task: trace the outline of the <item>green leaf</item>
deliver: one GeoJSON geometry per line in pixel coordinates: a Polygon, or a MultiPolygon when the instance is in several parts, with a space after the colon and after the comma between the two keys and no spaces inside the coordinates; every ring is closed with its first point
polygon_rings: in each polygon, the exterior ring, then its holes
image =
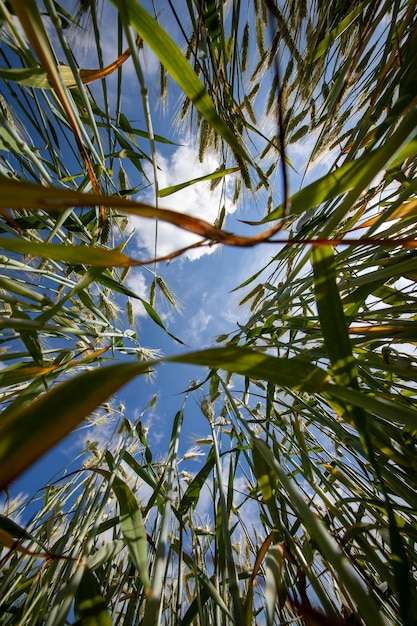
{"type": "Polygon", "coordinates": [[[147,302],[144,299],[140,298],[143,306],[148,314],[155,323],[159,326],[172,338],[177,342],[183,345],[186,345],[181,340],[174,335],[170,333],[164,324],[162,320],[154,308],[147,302]]]}
{"type": "Polygon", "coordinates": [[[41,243],[29,241],[23,239],[0,237],[0,248],[8,251],[26,255],[51,259],[76,265],[81,264],[89,265],[97,267],[129,267],[138,263],[136,261],[121,253],[116,250],[111,250],[96,246],[84,246],[41,243]]]}
{"type": "MultiPolygon", "coordinates": [[[[182,554],[185,563],[193,574],[198,584],[199,588],[197,596],[190,605],[181,621],[182,626],[189,626],[195,622],[195,619],[199,613],[201,606],[205,604],[211,598],[216,606],[220,608],[229,619],[233,618],[224,600],[212,580],[208,577],[200,566],[199,562],[194,560],[193,557],[184,552],[182,554]]],[[[175,551],[179,551],[178,541],[173,541],[172,546],[175,551]]]]}
{"type": "Polygon", "coordinates": [[[110,483],[118,502],[120,510],[119,522],[122,533],[131,557],[134,564],[137,569],[146,593],[150,585],[150,581],[148,567],[147,544],[147,536],[140,508],[134,495],[128,485],[117,476],[106,470],[96,468],[94,471],[104,476],[110,483]]]}
{"type": "Polygon", "coordinates": [[[272,500],[276,485],[276,480],[273,472],[266,462],[256,446],[252,450],[253,467],[258,487],[261,493],[264,502],[268,503],[272,500]]]}
{"type": "MultiPolygon", "coordinates": [[[[150,475],[148,471],[127,451],[125,451],[123,455],[123,459],[141,479],[150,486],[153,492],[156,492],[158,489],[158,485],[154,479],[150,475]]],[[[141,439],[141,443],[147,448],[147,443],[145,439],[145,444],[141,439]]]]}
{"type": "Polygon", "coordinates": [[[84,373],[55,387],[30,404],[8,413],[0,424],[0,489],[4,488],[32,463],[64,437],[104,401],[136,376],[148,372],[159,362],[186,363],[220,369],[276,384],[280,387],[313,393],[322,392],[338,399],[346,400],[385,418],[393,419],[408,426],[415,425],[417,412],[403,405],[382,397],[375,398],[362,392],[334,384],[325,371],[297,358],[291,359],[277,358],[244,348],[232,346],[224,348],[211,349],[180,355],[146,363],[129,363],[117,364],[84,373]]]}
{"type": "Polygon", "coordinates": [[[254,439],[253,443],[254,447],[258,447],[260,452],[270,467],[275,473],[278,480],[287,493],[293,508],[312,539],[314,540],[324,558],[336,573],[353,600],[361,610],[361,615],[366,622],[372,623],[376,626],[385,626],[386,622],[381,615],[373,599],[364,586],[355,569],[341,551],[339,546],[335,540],[312,510],[301,492],[275,459],[271,450],[263,440],[254,439]]]}
{"type": "Polygon", "coordinates": [[[187,488],[182,498],[179,506],[177,512],[179,516],[185,515],[188,511],[196,506],[200,495],[201,490],[205,483],[215,464],[215,460],[213,448],[211,448],[206,460],[206,463],[190,483],[187,488]]]}
{"type": "Polygon", "coordinates": [[[37,543],[41,548],[45,550],[43,543],[38,540],[35,536],[28,532],[23,527],[18,524],[13,520],[5,516],[0,514],[0,529],[4,531],[13,538],[13,544],[16,540],[21,541],[25,539],[37,543]]]}
{"type": "Polygon", "coordinates": [[[93,571],[98,568],[109,562],[120,553],[125,546],[125,542],[121,539],[117,539],[104,544],[94,554],[90,555],[87,559],[87,564],[89,568],[93,571]]]}
{"type": "MultiPolygon", "coordinates": [[[[350,161],[335,169],[316,181],[305,187],[291,197],[290,215],[298,214],[344,194],[353,190],[356,199],[365,187],[370,184],[377,174],[392,163],[394,158],[401,161],[415,153],[416,147],[412,137],[415,133],[415,116],[410,114],[402,123],[393,135],[382,146],[371,151],[367,151],[358,159],[350,161]]],[[[341,218],[345,214],[345,210],[339,209],[333,212],[331,220],[326,226],[324,233],[330,232],[330,223],[332,228],[336,227],[341,218]]],[[[280,205],[264,218],[263,223],[281,218],[283,214],[283,205],[280,205]]],[[[349,208],[353,206],[353,197],[350,201],[349,208]]]]}
{"type": "Polygon", "coordinates": [[[386,397],[381,394],[370,393],[330,383],[326,385],[323,391],[331,397],[361,408],[368,412],[381,417],[391,422],[403,425],[413,431],[415,431],[417,420],[417,410],[392,398],[386,397]]]}
{"type": "Polygon", "coordinates": [[[56,386],[33,402],[10,413],[0,423],[0,489],[6,488],[8,484],[35,461],[68,434],[93,411],[121,387],[137,375],[149,372],[150,367],[148,363],[116,364],[107,368],[99,368],[77,376],[68,381],[56,386]]]}
{"type": "MultiPolygon", "coordinates": [[[[41,67],[35,67],[33,68],[12,68],[10,69],[0,68],[0,79],[8,80],[34,88],[45,89],[51,89],[51,85],[48,78],[47,72],[41,67]]],[[[75,80],[71,70],[67,67],[60,66],[60,72],[67,87],[76,86],[75,80]],[[62,72],[65,68],[67,71],[62,72]]]]}
{"type": "Polygon", "coordinates": [[[87,566],[84,566],[84,572],[78,587],[75,597],[75,610],[79,620],[76,622],[77,626],[112,626],[112,621],[107,610],[107,604],[105,599],[101,593],[100,587],[95,576],[87,566]]]}
{"type": "Polygon", "coordinates": [[[354,22],[363,11],[370,0],[366,0],[361,3],[324,38],[314,52],[312,58],[312,62],[314,62],[320,58],[324,54],[328,52],[332,45],[354,22]]]}
{"type": "Polygon", "coordinates": [[[282,594],[283,578],[283,567],[284,555],[282,545],[277,544],[270,547],[267,553],[265,566],[266,570],[265,575],[265,600],[267,615],[267,622],[268,626],[272,626],[275,622],[276,607],[277,597],[282,594]]]}
{"type": "MultiPolygon", "coordinates": [[[[37,332],[33,330],[26,329],[22,327],[18,329],[21,340],[31,356],[36,366],[43,367],[43,356],[37,332]]],[[[14,305],[12,303],[11,307],[16,320],[26,320],[30,323],[32,322],[31,318],[24,312],[20,310],[14,305]]]]}
{"type": "Polygon", "coordinates": [[[278,529],[280,525],[280,515],[275,495],[276,485],[276,477],[274,473],[266,462],[264,458],[255,445],[252,449],[253,470],[257,481],[258,490],[259,488],[263,500],[267,506],[274,524],[275,524],[278,529]]]}
{"type": "Polygon", "coordinates": [[[305,361],[296,358],[292,359],[279,358],[273,357],[267,354],[241,347],[229,346],[224,348],[210,349],[169,358],[166,360],[204,366],[216,369],[222,369],[229,372],[243,375],[258,380],[268,381],[283,387],[312,392],[319,392],[330,378],[327,372],[305,361]]]}
{"type": "Polygon", "coordinates": [[[118,7],[122,15],[125,10],[130,23],[141,37],[150,47],[185,94],[193,103],[199,112],[219,135],[221,135],[236,153],[246,160],[251,159],[232,131],[219,116],[209,95],[189,63],[173,40],[146,10],[134,0],[112,0],[113,4],[118,7]]]}
{"type": "Polygon", "coordinates": [[[28,286],[25,282],[15,279],[11,279],[4,276],[0,276],[0,289],[7,293],[11,292],[29,299],[42,304],[51,304],[50,300],[44,293],[35,291],[28,286]]]}
{"type": "Polygon", "coordinates": [[[314,271],[315,297],[319,314],[320,323],[328,356],[331,362],[336,382],[342,385],[358,388],[357,381],[357,367],[352,352],[345,315],[336,282],[336,269],[333,249],[329,246],[315,246],[312,252],[312,258],[314,271]]]}
{"type": "Polygon", "coordinates": [[[217,179],[236,172],[240,170],[237,166],[233,168],[229,168],[221,169],[216,170],[210,174],[181,183],[159,190],[158,195],[160,197],[165,197],[187,187],[196,183],[217,179]]]}
{"type": "MultiPolygon", "coordinates": [[[[362,175],[364,163],[362,159],[347,163],[335,170],[330,172],[316,181],[304,187],[291,197],[290,214],[293,215],[306,211],[338,196],[354,188],[362,175]]],[[[263,223],[282,218],[283,213],[283,205],[280,205],[266,216],[262,221],[263,223]]]]}
{"type": "MultiPolygon", "coordinates": [[[[143,138],[149,139],[149,133],[132,127],[129,122],[125,115],[121,112],[119,119],[119,125],[121,129],[130,134],[136,135],[143,138]]],[[[154,133],[154,140],[157,142],[177,146],[181,145],[162,136],[154,133]]],[[[98,126],[102,126],[106,127],[106,124],[98,124],[98,126]]],[[[100,114],[104,115],[103,113],[100,114]]]]}
{"type": "Polygon", "coordinates": [[[313,476],[312,462],[307,447],[303,429],[301,425],[297,415],[294,416],[293,428],[294,434],[297,440],[301,462],[303,470],[303,474],[308,481],[312,482],[314,481],[313,476]]]}

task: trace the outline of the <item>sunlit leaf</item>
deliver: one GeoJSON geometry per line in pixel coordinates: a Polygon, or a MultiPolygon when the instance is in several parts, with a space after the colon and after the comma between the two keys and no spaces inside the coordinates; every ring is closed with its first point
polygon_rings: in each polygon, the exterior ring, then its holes
{"type": "Polygon", "coordinates": [[[12,252],[38,257],[48,258],[72,264],[83,264],[106,268],[110,266],[127,267],[136,264],[135,260],[131,259],[125,255],[115,250],[110,250],[93,246],[81,246],[40,243],[15,238],[15,239],[0,237],[0,248],[12,252]]]}
{"type": "Polygon", "coordinates": [[[147,363],[132,363],[96,369],[71,379],[42,395],[35,401],[8,415],[0,424],[0,462],[1,488],[5,487],[44,453],[69,433],[96,408],[136,375],[150,371],[147,363]]]}
{"type": "Polygon", "coordinates": [[[215,461],[213,451],[211,448],[203,467],[193,479],[188,486],[182,498],[179,506],[177,512],[178,515],[183,516],[188,512],[190,508],[194,508],[197,504],[199,499],[201,490],[206,482],[208,477],[213,469],[215,461]]]}
{"type": "Polygon", "coordinates": [[[137,569],[146,593],[150,585],[147,556],[147,536],[140,508],[134,495],[128,485],[120,478],[105,470],[96,468],[95,471],[103,475],[110,483],[117,499],[120,510],[119,520],[122,533],[132,559],[137,569]]]}
{"type": "MultiPolygon", "coordinates": [[[[127,0],[124,9],[127,13],[129,21],[141,37],[150,47],[189,99],[193,102],[197,109],[209,123],[229,144],[236,153],[247,160],[248,155],[231,130],[218,115],[210,97],[190,65],[181,52],[176,44],[142,6],[132,0],[127,0]]],[[[111,0],[115,5],[120,7],[119,0],[111,0]]]]}
{"type": "Polygon", "coordinates": [[[372,619],[374,623],[382,626],[385,622],[373,600],[364,587],[356,571],[341,552],[335,540],[310,509],[302,495],[273,457],[272,452],[262,440],[255,440],[254,445],[258,447],[265,460],[275,472],[278,480],[282,483],[303,523],[325,557],[343,581],[346,589],[357,604],[361,606],[362,614],[365,619],[372,619]]]}
{"type": "Polygon", "coordinates": [[[220,169],[216,170],[210,174],[181,183],[159,190],[158,195],[160,197],[165,197],[176,192],[196,183],[217,179],[233,173],[239,170],[239,168],[228,168],[226,169],[220,169]]]}

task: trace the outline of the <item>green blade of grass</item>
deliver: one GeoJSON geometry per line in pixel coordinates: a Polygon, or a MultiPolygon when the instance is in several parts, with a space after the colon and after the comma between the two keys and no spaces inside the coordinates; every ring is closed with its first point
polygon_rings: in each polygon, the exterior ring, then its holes
{"type": "Polygon", "coordinates": [[[201,490],[213,468],[215,463],[214,453],[212,448],[211,448],[206,460],[205,464],[203,467],[189,484],[182,498],[177,511],[178,516],[184,516],[188,511],[196,506],[200,495],[201,490]]]}
{"type": "Polygon", "coordinates": [[[84,246],[41,243],[29,241],[23,239],[0,237],[0,248],[8,251],[35,257],[39,257],[61,261],[75,265],[82,264],[105,268],[112,267],[128,267],[139,263],[116,250],[105,249],[101,247],[93,246],[84,246]]]}
{"type": "Polygon", "coordinates": [[[84,626],[112,626],[112,621],[108,612],[106,601],[101,592],[100,587],[96,578],[89,568],[85,566],[83,575],[75,595],[75,610],[80,622],[84,626]]]}
{"type": "MultiPolygon", "coordinates": [[[[357,198],[362,191],[382,169],[389,166],[394,158],[401,161],[415,154],[417,145],[413,137],[403,148],[403,145],[415,131],[415,117],[409,115],[393,136],[381,147],[366,153],[354,161],[350,161],[303,188],[291,197],[290,215],[294,215],[308,210],[353,190],[357,198]]],[[[284,205],[280,205],[266,216],[262,222],[264,223],[282,218],[284,205]]],[[[332,214],[332,227],[336,226],[340,218],[340,214],[337,219],[332,214]]],[[[327,226],[322,234],[323,238],[330,230],[327,226]]],[[[349,208],[353,205],[352,199],[349,208]]]]}
{"type": "MultiPolygon", "coordinates": [[[[123,0],[123,11],[127,12],[129,21],[143,40],[147,43],[183,91],[186,96],[192,101],[199,112],[218,134],[222,136],[236,153],[246,160],[250,160],[249,156],[232,131],[219,116],[210,97],[190,65],[173,40],[151,16],[145,9],[133,0],[123,0]]],[[[121,9],[121,0],[111,0],[115,6],[121,9]]]]}
{"type": "Polygon", "coordinates": [[[311,393],[324,393],[339,400],[348,401],[352,404],[387,419],[392,420],[414,429],[417,417],[417,411],[410,407],[392,400],[386,397],[376,397],[372,394],[366,394],[358,390],[339,385],[332,381],[328,373],[306,361],[296,358],[288,359],[275,357],[242,347],[229,346],[224,348],[210,349],[167,358],[166,361],[199,365],[243,375],[256,380],[266,381],[282,388],[288,388],[298,391],[305,391],[311,393]]]}
{"type": "Polygon", "coordinates": [[[123,459],[142,480],[149,485],[154,492],[157,490],[158,486],[153,477],[150,476],[148,471],[142,467],[134,457],[126,450],[123,455],[123,459]]]}
{"type": "Polygon", "coordinates": [[[73,378],[57,386],[34,401],[9,414],[0,423],[0,489],[4,488],[44,453],[64,437],[102,403],[135,376],[149,371],[149,363],[133,363],[116,365],[88,372],[73,378]]]}
{"type": "Polygon", "coordinates": [[[219,502],[216,514],[217,520],[217,532],[220,532],[219,544],[223,543],[224,555],[228,579],[228,590],[232,598],[234,619],[237,624],[244,624],[244,610],[242,600],[240,596],[237,571],[233,557],[230,526],[230,510],[227,505],[225,494],[223,489],[224,481],[219,449],[217,439],[217,434],[212,422],[210,424],[213,442],[213,451],[216,468],[218,491],[218,498],[219,502]]]}
{"type": "Polygon", "coordinates": [[[278,480],[287,493],[300,519],[305,526],[310,536],[316,543],[322,555],[337,575],[354,602],[361,607],[361,615],[365,620],[378,626],[386,626],[387,622],[381,614],[376,603],[365,588],[362,581],[353,567],[341,551],[339,546],[334,539],[311,509],[301,493],[290,478],[275,459],[270,449],[263,440],[255,439],[252,444],[257,447],[267,463],[276,474],[278,480]]]}
{"type": "Polygon", "coordinates": [[[105,563],[109,562],[114,557],[118,555],[125,546],[125,542],[121,539],[117,539],[106,543],[93,554],[87,558],[87,564],[90,570],[93,571],[98,568],[102,567],[105,563]]]}
{"type": "MultiPolygon", "coordinates": [[[[200,587],[199,592],[199,596],[195,598],[188,608],[181,621],[182,626],[189,626],[194,623],[202,606],[211,598],[216,606],[221,610],[228,619],[232,619],[232,616],[224,600],[213,582],[205,573],[201,567],[201,564],[184,551],[183,558],[185,563],[189,568],[195,577],[197,582],[200,587]]],[[[173,548],[177,553],[179,550],[178,541],[173,541],[173,548]]]]}
{"type": "Polygon", "coordinates": [[[257,486],[260,491],[263,501],[267,506],[274,524],[278,529],[280,525],[280,518],[279,509],[275,498],[276,480],[276,476],[264,459],[262,455],[256,447],[253,447],[252,454],[253,470],[257,482],[257,486]]]}
{"type": "Polygon", "coordinates": [[[171,511],[174,492],[175,469],[177,461],[179,441],[183,422],[184,413],[182,408],[176,415],[173,421],[172,431],[167,459],[167,474],[165,487],[166,491],[160,525],[158,539],[155,548],[155,558],[152,576],[149,586],[149,593],[142,622],[143,626],[151,626],[161,622],[163,602],[165,596],[164,581],[168,565],[168,551],[171,511]]]}
{"type": "Polygon", "coordinates": [[[318,392],[330,378],[327,372],[303,360],[293,359],[276,358],[266,354],[246,348],[233,346],[223,348],[209,349],[183,355],[168,359],[191,364],[200,365],[216,369],[221,369],[234,373],[241,374],[250,378],[272,382],[282,387],[288,387],[299,390],[314,392],[318,392]]]}
{"type": "Polygon", "coordinates": [[[268,626],[272,626],[275,622],[276,606],[277,597],[282,594],[283,579],[283,559],[284,561],[283,549],[281,545],[274,545],[269,547],[266,558],[265,569],[266,569],[265,578],[265,600],[267,616],[267,622],[268,626]]]}
{"type": "Polygon", "coordinates": [[[147,595],[150,585],[150,580],[148,568],[147,543],[147,535],[140,508],[133,493],[127,484],[119,477],[106,470],[97,468],[93,470],[102,475],[110,482],[119,505],[120,511],[119,521],[121,530],[132,560],[138,572],[147,595]]]}
{"type": "Polygon", "coordinates": [[[181,183],[162,189],[158,191],[158,197],[165,197],[196,183],[207,181],[214,180],[239,171],[239,168],[235,167],[233,168],[227,168],[216,170],[210,174],[181,183]]]}
{"type": "Polygon", "coordinates": [[[331,382],[328,373],[304,360],[277,358],[241,347],[226,347],[195,352],[146,363],[117,364],[85,373],[57,386],[34,402],[8,414],[0,425],[0,488],[4,488],[35,460],[66,435],[98,406],[135,376],[149,372],[158,362],[187,363],[237,373],[254,379],[268,381],[281,387],[313,393],[324,392],[338,399],[348,400],[379,415],[392,418],[395,409],[394,418],[407,425],[415,422],[416,411],[384,398],[373,398],[353,389],[349,389],[331,382]],[[26,438],[20,437],[23,431],[26,438]]]}
{"type": "Polygon", "coordinates": [[[314,51],[312,58],[312,62],[316,61],[329,50],[332,45],[351,25],[360,15],[363,11],[367,4],[369,4],[369,0],[366,0],[361,3],[343,20],[339,23],[337,27],[330,32],[320,43],[314,51]]]}
{"type": "Polygon", "coordinates": [[[142,305],[143,305],[146,311],[153,321],[159,326],[172,338],[177,342],[185,346],[184,342],[169,332],[162,320],[154,308],[147,302],[141,298],[142,305]]]}
{"type": "Polygon", "coordinates": [[[40,67],[33,68],[14,68],[10,69],[0,68],[0,78],[12,81],[36,88],[50,88],[50,84],[46,73],[44,69],[40,67]]]}
{"type": "Polygon", "coordinates": [[[0,529],[4,531],[10,535],[14,540],[18,540],[20,541],[25,540],[32,541],[38,544],[45,550],[43,543],[38,540],[35,536],[27,531],[13,520],[5,516],[0,514],[0,529]]]}
{"type": "Polygon", "coordinates": [[[315,287],[315,295],[321,327],[327,352],[332,365],[336,382],[341,385],[357,388],[357,367],[352,352],[345,315],[336,283],[336,269],[333,249],[329,246],[318,246],[313,249],[312,255],[315,287]]]}

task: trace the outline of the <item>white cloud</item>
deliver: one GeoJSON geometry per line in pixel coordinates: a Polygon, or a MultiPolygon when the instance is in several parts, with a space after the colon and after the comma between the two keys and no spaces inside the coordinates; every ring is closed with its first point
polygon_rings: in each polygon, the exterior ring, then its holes
{"type": "Polygon", "coordinates": [[[204,308],[202,308],[194,315],[193,315],[189,321],[188,328],[188,335],[187,339],[190,346],[197,345],[201,345],[201,340],[202,334],[206,334],[205,332],[209,326],[210,323],[213,319],[213,315],[205,312],[204,308]]]}
{"type": "MultiPolygon", "coordinates": [[[[233,185],[233,176],[228,176],[218,185],[214,191],[210,191],[210,182],[197,183],[159,200],[159,206],[201,218],[210,223],[214,223],[223,204],[228,214],[233,213],[237,207],[232,201],[233,185]]],[[[188,146],[179,146],[170,157],[157,154],[158,176],[158,184],[160,189],[201,177],[213,172],[218,168],[220,164],[217,158],[209,154],[202,164],[198,161],[197,148],[188,146]]],[[[161,221],[156,226],[154,221],[135,217],[130,220],[135,229],[138,245],[144,248],[151,259],[155,253],[155,237],[157,237],[157,256],[163,256],[190,245],[200,240],[198,236],[161,221]]],[[[215,251],[215,246],[198,248],[186,252],[185,257],[192,261],[204,255],[210,254],[215,251]]],[[[155,205],[154,188],[149,188],[146,192],[141,194],[137,199],[155,205]]],[[[153,178],[150,166],[145,169],[149,179],[153,178]]]]}
{"type": "MultiPolygon", "coordinates": [[[[130,273],[127,278],[126,283],[127,287],[132,291],[138,296],[148,301],[149,299],[149,289],[146,282],[143,270],[138,269],[134,268],[130,273]]],[[[141,301],[137,299],[131,298],[131,302],[135,316],[148,316],[143,306],[141,301]]]]}

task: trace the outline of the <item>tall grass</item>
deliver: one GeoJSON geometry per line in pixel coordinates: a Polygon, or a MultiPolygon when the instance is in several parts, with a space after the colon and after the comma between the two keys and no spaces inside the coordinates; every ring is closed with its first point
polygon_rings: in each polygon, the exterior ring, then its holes
{"type": "Polygon", "coordinates": [[[82,468],[53,480],[34,503],[12,506],[0,520],[1,561],[0,596],[1,624],[287,624],[414,624],[416,620],[416,375],[415,340],[416,105],[414,78],[416,2],[282,3],[267,0],[167,4],[181,34],[175,43],[154,16],[133,0],[111,2],[117,8],[117,53],[110,67],[103,63],[104,36],[95,2],[88,18],[97,64],[95,71],[79,68],[68,31],[73,18],[56,2],[1,2],[0,138],[2,258],[0,278],[3,410],[0,425],[0,476],[3,489],[40,456],[136,376],[147,373],[161,361],[132,359],[105,365],[118,352],[143,357],[142,340],[125,329],[114,298],[139,298],[152,320],[166,330],[150,293],[149,302],[124,284],[129,267],[149,263],[155,287],[176,303],[154,259],[133,259],[126,227],[129,214],[167,221],[200,235],[203,241],[238,246],[269,245],[272,259],[238,286],[252,313],[232,334],[219,338],[220,347],[163,359],[177,367],[186,362],[210,368],[206,395],[200,403],[210,434],[198,473],[187,464],[196,451],[179,455],[184,412],[197,409],[184,404],[172,418],[172,434],[165,458],[157,459],[148,442],[141,418],[135,423],[113,408],[118,424],[108,446],[87,443],[82,468]],[[214,185],[232,172],[236,177],[235,198],[255,198],[266,207],[260,234],[244,237],[223,230],[203,220],[163,209],[163,196],[199,181],[179,181],[175,188],[159,189],[155,143],[176,141],[153,133],[153,111],[161,96],[180,90],[180,116],[198,136],[201,159],[210,150],[219,153],[223,167],[207,177],[214,185]],[[124,67],[130,56],[141,95],[145,125],[139,129],[123,114],[124,67]],[[154,103],[143,69],[142,47],[153,49],[163,68],[161,94],[154,103]],[[295,192],[290,175],[292,148],[301,144],[309,152],[301,187],[295,192]],[[142,164],[147,159],[154,168],[155,207],[141,202],[141,192],[148,183],[142,164]],[[134,172],[139,183],[129,189],[130,172],[134,172]],[[311,167],[320,159],[320,175],[311,174],[311,167]],[[115,71],[117,90],[108,88],[115,71]],[[202,518],[208,500],[211,514],[202,518]]]}

